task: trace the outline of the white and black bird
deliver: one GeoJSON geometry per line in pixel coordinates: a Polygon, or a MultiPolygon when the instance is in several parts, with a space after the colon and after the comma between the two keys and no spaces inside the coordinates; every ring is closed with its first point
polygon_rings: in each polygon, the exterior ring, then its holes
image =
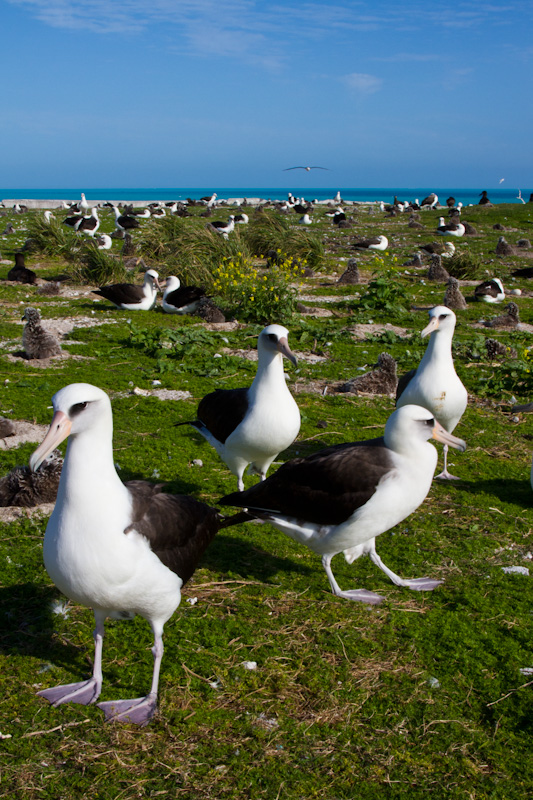
{"type": "Polygon", "coordinates": [[[88,680],[41,690],[38,694],[55,706],[68,702],[86,705],[97,701],[102,687],[102,650],[106,617],[127,619],[138,613],[149,622],[154,635],[152,684],[145,697],[98,703],[108,720],[146,725],[156,711],[160,667],[163,654],[163,627],[180,603],[182,586],[190,578],[207,547],[224,523],[216,510],[190,497],[163,493],[162,486],[136,480],[123,485],[115,470],[112,446],[112,411],[108,395],[94,385],[79,383],[64,387],[53,396],[54,415],[47,436],[30,458],[30,468],[35,471],[60,442],[69,437],[55,508],[47,525],[43,548],[45,567],[58,589],[70,599],[93,610],[96,623],[94,636],[95,648],[92,677],[88,680]]]}
{"type": "Polygon", "coordinates": [[[107,234],[100,234],[96,239],[97,248],[102,250],[106,250],[111,249],[112,245],[112,241],[111,237],[107,234]]]}
{"type": "Polygon", "coordinates": [[[122,232],[132,230],[140,227],[140,223],[137,217],[127,214],[122,214],[119,208],[113,205],[113,210],[115,217],[115,223],[116,229],[122,232]]]}
{"type": "Polygon", "coordinates": [[[143,284],[141,285],[126,283],[122,283],[99,287],[99,289],[93,291],[93,293],[101,296],[113,303],[118,308],[128,310],[150,310],[155,306],[157,297],[157,291],[160,287],[158,277],[158,273],[154,270],[150,269],[145,272],[143,284]]]}
{"type": "Polygon", "coordinates": [[[249,220],[249,218],[247,214],[243,212],[239,213],[234,216],[234,220],[235,224],[248,224],[249,220]]]}
{"type": "Polygon", "coordinates": [[[499,278],[495,278],[484,281],[475,288],[474,293],[475,299],[478,300],[489,303],[498,303],[505,300],[505,291],[502,282],[499,278]]]}
{"type": "Polygon", "coordinates": [[[162,300],[162,308],[166,313],[175,314],[192,314],[197,310],[202,301],[206,296],[205,288],[196,286],[182,286],[179,278],[175,276],[170,276],[166,278],[165,288],[162,300]]]}
{"type": "Polygon", "coordinates": [[[336,554],[343,552],[349,564],[365,553],[397,585],[420,591],[433,589],[441,582],[426,578],[407,580],[398,576],[383,563],[375,549],[375,538],[398,524],[417,509],[429,492],[437,460],[437,451],[428,441],[431,437],[462,450],[466,447],[465,443],[445,431],[429,411],[418,406],[409,405],[396,410],[387,421],[383,437],[366,441],[336,445],[304,458],[298,458],[285,463],[269,478],[247,490],[225,496],[219,503],[245,508],[250,516],[267,521],[295,540],[320,555],[333,593],[339,597],[374,604],[385,599],[378,594],[363,589],[341,590],[332,572],[331,561],[336,554]]]}
{"type": "MultiPolygon", "coordinates": [[[[418,367],[400,378],[396,398],[397,407],[414,404],[427,408],[448,432],[452,432],[460,420],[467,406],[467,391],[455,371],[452,353],[452,343],[456,320],[455,312],[444,306],[437,306],[429,310],[430,323],[421,331],[421,337],[430,336],[428,347],[418,367]]],[[[444,469],[437,477],[445,479],[454,479],[447,469],[447,443],[444,447],[444,469]]]]}
{"type": "Polygon", "coordinates": [[[94,206],[91,211],[91,215],[83,217],[77,229],[79,232],[83,232],[92,237],[96,234],[100,225],[100,220],[98,216],[98,211],[96,206],[94,206]]]}
{"type": "Polygon", "coordinates": [[[39,311],[31,306],[25,309],[22,319],[26,322],[23,330],[22,339],[22,343],[25,354],[28,359],[44,359],[60,355],[62,351],[59,340],[52,334],[45,330],[41,323],[41,317],[39,311]]]}
{"type": "Polygon", "coordinates": [[[383,251],[387,249],[388,245],[388,239],[383,235],[357,240],[353,245],[353,247],[358,250],[370,250],[383,251]]]}
{"type": "Polygon", "coordinates": [[[64,224],[71,228],[72,230],[77,231],[81,223],[84,218],[82,214],[71,214],[63,220],[63,224],[64,224]]]}
{"type": "Polygon", "coordinates": [[[439,217],[439,224],[437,228],[436,233],[443,236],[449,236],[460,237],[464,236],[465,232],[465,225],[462,223],[453,222],[445,223],[444,217],[439,217]]]}
{"type": "Polygon", "coordinates": [[[438,202],[438,195],[433,192],[426,197],[421,201],[420,206],[422,208],[435,208],[438,202]]]}
{"type": "Polygon", "coordinates": [[[244,490],[243,475],[248,464],[264,480],[271,464],[280,452],[288,448],[297,437],[300,427],[300,411],[286,384],[283,365],[283,355],[296,365],[297,361],[288,344],[288,330],[282,326],[274,324],[266,327],[259,336],[257,373],[250,387],[235,389],[218,389],[204,397],[199,403],[196,420],[188,423],[197,429],[212,446],[238,480],[239,491],[244,490]]]}
{"type": "Polygon", "coordinates": [[[226,222],[218,220],[211,222],[207,223],[206,227],[214,229],[217,233],[221,235],[227,239],[229,234],[234,231],[235,224],[235,220],[234,215],[230,215],[228,221],[226,222]]]}

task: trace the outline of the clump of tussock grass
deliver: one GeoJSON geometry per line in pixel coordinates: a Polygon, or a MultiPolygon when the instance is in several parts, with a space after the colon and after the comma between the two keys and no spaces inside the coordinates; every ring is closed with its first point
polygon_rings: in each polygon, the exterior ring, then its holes
{"type": "Polygon", "coordinates": [[[446,268],[450,275],[458,279],[467,280],[480,279],[486,277],[486,265],[484,264],[480,255],[468,251],[460,252],[456,251],[452,257],[446,260],[446,268]]]}
{"type": "Polygon", "coordinates": [[[122,259],[112,255],[98,248],[95,242],[87,239],[83,244],[79,252],[77,260],[68,271],[69,276],[73,279],[84,283],[102,285],[124,281],[126,277],[127,272],[122,259]]]}
{"type": "Polygon", "coordinates": [[[153,263],[163,277],[175,273],[184,284],[199,284],[212,289],[213,281],[213,273],[225,258],[233,258],[240,254],[248,256],[249,250],[239,231],[235,231],[226,239],[205,225],[203,219],[201,225],[191,225],[190,218],[183,219],[173,216],[154,221],[152,225],[145,227],[138,241],[140,253],[153,263]]]}
{"type": "Polygon", "coordinates": [[[243,233],[243,237],[252,253],[257,256],[264,255],[270,250],[275,250],[292,257],[305,261],[311,268],[317,268],[323,264],[325,257],[325,253],[321,235],[303,227],[295,226],[288,218],[263,212],[253,216],[243,233]]]}
{"type": "Polygon", "coordinates": [[[75,261],[78,255],[80,244],[79,238],[72,230],[53,218],[48,223],[42,216],[34,215],[28,219],[28,237],[31,243],[31,250],[44,254],[61,258],[67,261],[75,261]]]}

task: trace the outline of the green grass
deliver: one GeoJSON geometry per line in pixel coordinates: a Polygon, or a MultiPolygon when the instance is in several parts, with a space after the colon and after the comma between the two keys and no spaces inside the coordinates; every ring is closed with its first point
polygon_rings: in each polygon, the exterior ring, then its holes
{"type": "MultiPolygon", "coordinates": [[[[530,565],[533,494],[529,483],[533,418],[514,421],[509,413],[512,395],[520,402],[533,399],[533,384],[529,367],[530,332],[496,332],[471,326],[502,309],[472,302],[458,316],[454,347],[455,366],[470,394],[469,406],[456,432],[468,442],[467,452],[450,456],[458,483],[434,483],[425,502],[412,516],[377,540],[384,561],[406,578],[427,575],[444,580],[436,592],[417,593],[395,587],[364,557],[351,566],[338,556],[334,568],[341,587],[364,586],[387,596],[385,603],[372,609],[331,596],[319,558],[268,525],[249,524],[223,530],[210,547],[165,632],[158,715],[146,729],[105,724],[97,707],[65,706],[54,709],[36,695],[37,688],[79,680],[92,669],[92,612],[70,603],[67,618],[53,612],[52,603],[62,598],[41,564],[45,517],[23,513],[11,523],[0,523],[1,734],[0,798],[154,798],[302,800],[443,800],[521,800],[533,792],[531,750],[533,687],[521,669],[533,667],[532,577],[503,573],[502,566],[530,565]],[[483,344],[489,335],[518,350],[515,362],[489,362],[483,344]],[[244,661],[257,661],[257,671],[245,670],[244,661]]],[[[51,394],[70,382],[91,382],[111,393],[114,415],[114,456],[122,479],[153,478],[214,505],[237,481],[195,430],[173,424],[193,418],[198,400],[217,386],[236,387],[251,383],[256,365],[233,354],[234,350],[254,347],[260,325],[244,325],[234,330],[208,330],[192,317],[176,318],[156,310],[138,315],[95,302],[87,288],[68,283],[78,296],[40,297],[33,287],[1,285],[0,336],[9,345],[0,351],[0,415],[48,424],[51,394]],[[39,306],[44,321],[73,316],[109,324],[74,328],[63,343],[71,357],[43,368],[7,355],[19,349],[24,306],[39,306]],[[164,388],[190,391],[190,400],[166,401],[132,394],[134,387],[151,390],[154,379],[164,388]]],[[[294,350],[326,360],[287,365],[290,387],[318,387],[295,394],[302,412],[302,433],[278,462],[336,443],[380,435],[394,404],[391,398],[335,394],[333,387],[374,364],[383,350],[396,357],[400,373],[418,364],[427,343],[418,335],[427,322],[427,308],[442,302],[445,286],[420,282],[425,272],[400,267],[419,243],[433,240],[439,212],[420,214],[428,233],[409,230],[406,221],[358,212],[357,236],[385,232],[392,244],[383,271],[395,265],[394,279],[368,293],[369,281],[379,279],[379,262],[371,255],[356,253],[364,283],[341,291],[330,281],[344,270],[355,231],[337,231],[319,210],[312,230],[325,241],[321,273],[301,290],[335,314],[327,318],[301,317],[291,322],[289,342],[294,350]],[[371,321],[405,327],[410,337],[378,332],[364,340],[353,338],[354,325],[371,321]]],[[[506,239],[531,238],[531,206],[514,205],[464,211],[480,235],[457,242],[458,250],[479,259],[483,270],[524,291],[517,299],[522,321],[533,325],[533,304],[527,279],[511,279],[511,269],[532,264],[527,254],[501,260],[492,253],[500,233],[491,227],[497,221],[517,230],[506,239]]],[[[152,674],[151,633],[145,620],[107,622],[102,700],[145,694],[152,674]]],[[[57,253],[28,255],[26,264],[48,279],[69,266],[57,253]]],[[[25,233],[1,240],[0,281],[5,278],[25,233]]],[[[36,443],[1,452],[2,473],[27,461],[36,443]]],[[[205,235],[198,216],[177,222],[205,235]]],[[[162,275],[179,263],[153,258],[162,275]]],[[[146,241],[153,223],[144,224],[137,241],[146,241]]],[[[32,215],[14,218],[18,229],[32,215]]],[[[474,286],[462,286],[468,298],[474,286]]]]}

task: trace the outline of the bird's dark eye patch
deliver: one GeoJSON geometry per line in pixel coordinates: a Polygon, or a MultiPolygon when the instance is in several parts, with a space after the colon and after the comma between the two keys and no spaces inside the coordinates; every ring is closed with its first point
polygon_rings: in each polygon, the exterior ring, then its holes
{"type": "Polygon", "coordinates": [[[71,418],[79,414],[87,408],[88,404],[88,402],[82,402],[74,404],[70,409],[69,414],[71,418]]]}
{"type": "Polygon", "coordinates": [[[272,333],[267,335],[269,340],[275,342],[279,341],[278,340],[278,338],[276,334],[275,334],[272,333]]]}
{"type": "Polygon", "coordinates": [[[425,424],[430,427],[433,428],[435,424],[435,420],[434,418],[430,418],[432,419],[425,420],[425,424]]]}
{"type": "Polygon", "coordinates": [[[447,318],[449,316],[446,314],[442,314],[440,315],[439,316],[439,321],[441,321],[447,318]]]}

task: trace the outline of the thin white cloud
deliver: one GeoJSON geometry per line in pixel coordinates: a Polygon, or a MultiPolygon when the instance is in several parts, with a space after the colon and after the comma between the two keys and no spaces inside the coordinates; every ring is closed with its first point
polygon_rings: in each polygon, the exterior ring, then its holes
{"type": "Polygon", "coordinates": [[[381,78],[367,73],[350,73],[342,77],[342,81],[351,89],[361,94],[367,95],[375,93],[381,89],[383,82],[381,78]]]}

